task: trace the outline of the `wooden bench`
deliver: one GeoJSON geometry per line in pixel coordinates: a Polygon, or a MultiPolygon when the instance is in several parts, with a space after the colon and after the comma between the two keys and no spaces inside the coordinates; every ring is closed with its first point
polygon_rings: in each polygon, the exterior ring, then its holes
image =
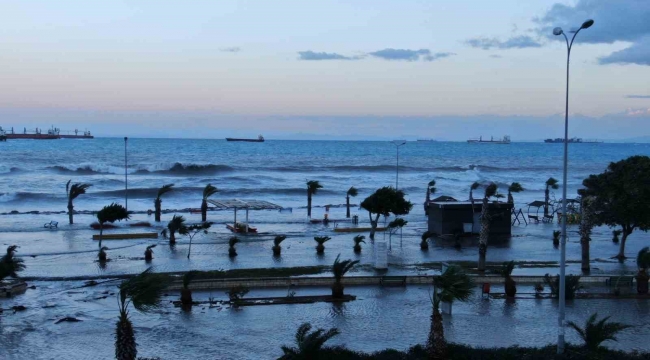
{"type": "Polygon", "coordinates": [[[380,285],[383,286],[406,286],[406,276],[382,276],[380,280],[380,285]]]}
{"type": "Polygon", "coordinates": [[[606,279],[606,285],[610,286],[614,286],[618,287],[623,286],[627,286],[632,287],[634,280],[634,276],[613,276],[606,279]]]}

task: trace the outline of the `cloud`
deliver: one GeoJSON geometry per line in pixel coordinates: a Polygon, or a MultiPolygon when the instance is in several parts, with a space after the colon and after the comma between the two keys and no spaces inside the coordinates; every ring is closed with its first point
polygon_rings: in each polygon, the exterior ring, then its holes
{"type": "Polygon", "coordinates": [[[357,60],[361,57],[350,57],[346,56],[336,53],[316,52],[308,50],[309,51],[304,51],[298,52],[300,60],[312,61],[329,60],[357,60]]]}
{"type": "Polygon", "coordinates": [[[484,50],[497,49],[510,49],[535,48],[542,47],[541,43],[529,36],[525,35],[516,36],[504,41],[502,41],[496,38],[490,38],[480,37],[467,40],[466,43],[472,47],[476,48],[480,48],[484,50]]]}
{"type": "Polygon", "coordinates": [[[636,99],[650,99],[650,95],[626,95],[625,98],[636,99]]]}
{"type": "Polygon", "coordinates": [[[488,57],[495,58],[502,58],[502,56],[497,54],[493,54],[488,57]]]}
{"type": "Polygon", "coordinates": [[[619,41],[632,43],[630,47],[599,59],[599,64],[627,64],[650,65],[650,5],[650,1],[646,0],[579,0],[574,6],[556,3],[541,17],[534,19],[538,24],[537,33],[550,39],[564,40],[562,36],[557,37],[552,35],[552,29],[558,25],[566,31],[579,27],[586,19],[594,19],[595,23],[590,29],[580,32],[578,42],[597,44],[605,43],[609,44],[619,41]]]}
{"type": "Polygon", "coordinates": [[[428,49],[411,50],[407,49],[396,49],[388,48],[386,49],[380,50],[357,56],[347,56],[337,53],[332,53],[308,51],[304,51],[298,52],[300,60],[316,61],[321,60],[360,60],[370,56],[376,57],[384,60],[407,61],[432,61],[455,55],[455,53],[447,52],[441,52],[433,53],[428,49]]]}
{"type": "Polygon", "coordinates": [[[226,47],[224,48],[220,48],[219,50],[223,52],[229,52],[234,53],[242,51],[240,47],[226,47]]]}

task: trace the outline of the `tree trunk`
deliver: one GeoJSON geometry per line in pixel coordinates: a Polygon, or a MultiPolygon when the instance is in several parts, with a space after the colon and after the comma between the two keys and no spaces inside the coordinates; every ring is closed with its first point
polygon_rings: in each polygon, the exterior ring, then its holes
{"type": "Polygon", "coordinates": [[[100,227],[99,242],[99,248],[103,247],[102,246],[103,230],[103,223],[101,222],[99,223],[100,227]]]}
{"type": "Polygon", "coordinates": [[[490,230],[490,216],[488,208],[489,206],[488,199],[484,198],[482,203],[481,216],[481,226],[479,242],[479,249],[478,272],[485,272],[486,255],[488,243],[489,234],[490,230]]]}
{"type": "Polygon", "coordinates": [[[581,260],[581,270],[585,273],[589,273],[590,271],[590,243],[589,239],[582,239],[580,240],[581,246],[581,253],[582,251],[581,260]]]}
{"type": "Polygon", "coordinates": [[[273,255],[277,257],[280,256],[281,256],[281,247],[278,245],[276,245],[272,247],[273,253],[273,255]]]}
{"type": "Polygon", "coordinates": [[[511,192],[509,190],[508,195],[508,203],[510,204],[514,204],[514,198],[511,192]]]}
{"type": "Polygon", "coordinates": [[[145,256],[145,261],[150,262],[148,261],[152,261],[153,257],[151,249],[147,249],[144,254],[145,256]]]}
{"type": "Polygon", "coordinates": [[[202,222],[206,222],[207,220],[207,211],[208,207],[207,202],[205,199],[202,201],[201,210],[202,218],[202,222]]]}
{"type": "Polygon", "coordinates": [[[624,227],[620,243],[619,252],[617,256],[615,257],[621,260],[626,259],[625,254],[625,246],[626,240],[629,235],[632,231],[627,231],[626,227],[624,227]]]}
{"type": "Polygon", "coordinates": [[[346,196],[346,209],[347,207],[346,214],[346,218],[350,218],[350,197],[348,196],[346,196]]]}
{"type": "Polygon", "coordinates": [[[505,292],[507,297],[514,298],[517,292],[516,283],[509,275],[508,277],[506,277],[504,286],[505,288],[505,292]]]}
{"type": "Polygon", "coordinates": [[[373,242],[374,240],[375,234],[378,223],[378,221],[380,214],[377,214],[377,215],[374,221],[372,220],[372,216],[370,216],[371,226],[369,237],[373,242]]]}
{"type": "Polygon", "coordinates": [[[120,315],[115,334],[115,356],[117,360],[136,360],[137,356],[137,346],[133,327],[126,311],[120,311],[120,315]]]}
{"type": "Polygon", "coordinates": [[[581,270],[585,273],[590,273],[590,244],[592,229],[594,225],[593,210],[591,203],[591,198],[583,197],[581,203],[581,212],[579,229],[581,248],[581,270]]]}
{"type": "Polygon", "coordinates": [[[332,297],[336,299],[342,299],[344,296],[344,286],[339,282],[341,281],[337,281],[333,284],[332,289],[332,297]]]}
{"type": "Polygon", "coordinates": [[[317,254],[323,254],[325,249],[324,245],[322,244],[318,244],[316,248],[317,254]]]}
{"type": "Polygon", "coordinates": [[[160,222],[161,220],[161,199],[156,199],[155,202],[155,220],[156,222],[160,222]]]}
{"type": "Polygon", "coordinates": [[[170,231],[169,244],[171,245],[175,245],[176,241],[175,236],[175,231],[170,231]]]}
{"type": "Polygon", "coordinates": [[[648,285],[649,277],[645,269],[641,269],[638,273],[636,278],[637,282],[637,290],[638,294],[648,294],[648,285]]]}
{"type": "Polygon", "coordinates": [[[430,331],[427,342],[427,351],[429,360],[447,360],[446,351],[446,341],[444,335],[444,331],[442,315],[438,309],[434,307],[433,313],[431,316],[431,324],[430,331]]]}
{"type": "Polygon", "coordinates": [[[361,251],[361,246],[359,244],[355,244],[353,248],[354,252],[356,253],[360,253],[361,251]]]}
{"type": "Polygon", "coordinates": [[[544,212],[544,216],[546,216],[548,215],[549,205],[549,192],[548,185],[547,188],[545,190],[545,197],[544,212]]]}
{"type": "Polygon", "coordinates": [[[181,291],[180,302],[181,300],[182,305],[191,305],[193,301],[192,296],[192,292],[190,289],[182,288],[181,291]]]}
{"type": "Polygon", "coordinates": [[[69,200],[68,203],[68,207],[67,205],[68,210],[69,220],[69,224],[73,224],[73,209],[74,209],[73,205],[72,200],[69,200]]]}
{"type": "Polygon", "coordinates": [[[307,207],[308,217],[311,218],[311,214],[312,200],[312,196],[311,191],[308,190],[307,199],[307,207]]]}

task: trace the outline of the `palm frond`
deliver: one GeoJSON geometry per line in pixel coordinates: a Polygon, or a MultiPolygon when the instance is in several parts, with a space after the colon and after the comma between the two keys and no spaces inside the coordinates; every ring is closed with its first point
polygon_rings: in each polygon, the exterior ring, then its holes
{"type": "Polygon", "coordinates": [[[307,183],[308,191],[312,194],[316,194],[318,189],[320,189],[324,187],[318,182],[320,181],[309,180],[311,181],[307,181],[307,183]]]}
{"type": "Polygon", "coordinates": [[[395,220],[391,221],[388,225],[389,228],[401,228],[407,225],[408,223],[408,221],[407,221],[402,218],[396,218],[395,220]]]}
{"type": "Polygon", "coordinates": [[[340,254],[338,254],[332,267],[332,271],[337,281],[338,281],[353,267],[361,261],[358,260],[354,260],[347,259],[349,260],[340,261],[340,254]]]}
{"type": "Polygon", "coordinates": [[[213,195],[218,192],[218,188],[210,184],[207,184],[204,189],[203,192],[203,200],[206,200],[213,195]]]}
{"type": "Polygon", "coordinates": [[[17,245],[12,245],[7,248],[6,254],[0,259],[0,280],[6,276],[17,277],[17,273],[25,269],[26,267],[23,259],[15,256],[15,254],[17,251],[17,245]]]}
{"type": "Polygon", "coordinates": [[[109,204],[111,205],[106,206],[99,211],[96,215],[99,223],[107,223],[105,222],[113,223],[116,221],[127,220],[130,218],[130,214],[125,207],[121,205],[116,203],[109,204]]]}
{"type": "Polygon", "coordinates": [[[484,196],[489,199],[491,197],[495,195],[498,187],[496,183],[492,182],[486,187],[484,196]]]}
{"type": "Polygon", "coordinates": [[[481,185],[477,182],[475,182],[471,185],[470,189],[471,187],[471,190],[475,190],[481,185]]]}
{"type": "Polygon", "coordinates": [[[235,236],[234,236],[230,238],[229,239],[229,247],[233,248],[235,245],[236,244],[240,242],[240,239],[235,236]]]}
{"type": "MultiPolygon", "coordinates": [[[[87,189],[92,186],[91,184],[83,183],[75,183],[70,186],[68,191],[68,200],[72,200],[76,199],[79,195],[85,194],[87,189]]],[[[69,181],[66,187],[68,190],[69,181]]]]}
{"type": "Polygon", "coordinates": [[[648,247],[644,247],[638,252],[636,261],[639,269],[647,269],[650,265],[650,248],[648,247]]]}
{"type": "Polygon", "coordinates": [[[558,180],[552,177],[551,177],[546,181],[545,185],[546,183],[547,188],[558,189],[558,187],[559,189],[558,180]]]}
{"type": "Polygon", "coordinates": [[[431,232],[427,231],[426,231],[421,235],[421,239],[423,242],[428,240],[432,235],[431,232]]]}
{"type": "Polygon", "coordinates": [[[515,262],[513,261],[509,261],[511,262],[504,262],[500,270],[500,274],[504,277],[509,277],[514,269],[515,265],[515,262]]]}
{"type": "Polygon", "coordinates": [[[350,188],[347,192],[347,196],[354,197],[356,197],[358,194],[358,189],[354,187],[350,187],[350,188]]]}
{"type": "Polygon", "coordinates": [[[356,235],[353,239],[353,241],[356,243],[354,244],[365,243],[365,236],[363,235],[356,235]]]}
{"type": "Polygon", "coordinates": [[[317,243],[322,245],[323,244],[328,241],[331,240],[331,237],[325,236],[318,236],[314,237],[314,239],[317,243]]]}
{"type": "Polygon", "coordinates": [[[439,295],[441,300],[447,302],[452,302],[456,300],[463,302],[469,300],[474,290],[474,282],[460,267],[453,265],[455,266],[449,266],[446,271],[434,279],[434,284],[440,291],[439,295]]]}
{"type": "Polygon", "coordinates": [[[585,343],[585,347],[590,350],[596,350],[600,347],[601,343],[607,340],[617,341],[616,335],[623,330],[633,327],[632,326],[616,322],[609,322],[610,317],[607,316],[597,321],[598,314],[594,312],[588,319],[583,328],[574,322],[568,322],[569,327],[575,330],[585,343]]]}
{"type": "Polygon", "coordinates": [[[519,183],[517,182],[513,182],[508,188],[508,192],[515,193],[516,193],[520,192],[524,190],[523,186],[519,183]]]}
{"type": "Polygon", "coordinates": [[[189,289],[188,288],[192,280],[196,278],[200,272],[201,271],[194,270],[193,270],[186,272],[183,276],[182,281],[184,290],[185,289],[189,289]]]}
{"type": "Polygon", "coordinates": [[[287,237],[284,235],[277,235],[274,239],[274,244],[275,246],[279,246],[287,237]]]}
{"type": "Polygon", "coordinates": [[[312,359],[317,357],[318,353],[326,342],[333,337],[341,333],[335,327],[327,331],[323,329],[318,329],[312,332],[310,332],[312,328],[311,324],[305,323],[298,328],[295,337],[296,348],[291,348],[286,346],[282,346],[283,353],[296,359],[312,359]]]}
{"type": "Polygon", "coordinates": [[[162,274],[154,274],[150,268],[143,272],[129,279],[122,282],[119,287],[122,298],[130,298],[133,305],[137,310],[145,312],[157,308],[161,306],[161,297],[162,293],[167,287],[170,281],[169,276],[162,274]]]}
{"type": "Polygon", "coordinates": [[[157,198],[157,200],[161,198],[161,196],[173,190],[174,184],[172,183],[173,184],[168,184],[164,185],[158,190],[156,200],[157,198]]]}
{"type": "Polygon", "coordinates": [[[150,245],[146,247],[146,250],[149,250],[153,252],[153,250],[151,250],[157,246],[157,244],[152,244],[154,245],[150,245]]]}
{"type": "Polygon", "coordinates": [[[167,225],[167,229],[171,232],[177,232],[181,233],[184,229],[185,233],[187,230],[187,228],[185,224],[185,218],[181,215],[173,215],[173,218],[169,221],[167,225]]]}

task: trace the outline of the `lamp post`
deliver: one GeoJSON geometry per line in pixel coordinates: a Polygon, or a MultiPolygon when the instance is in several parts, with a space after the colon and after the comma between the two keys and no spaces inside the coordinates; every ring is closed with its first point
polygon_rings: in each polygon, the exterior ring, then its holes
{"type": "Polygon", "coordinates": [[[396,147],[396,185],[395,189],[398,190],[398,186],[399,168],[399,147],[406,144],[406,140],[394,140],[393,143],[396,147]]]}
{"type": "Polygon", "coordinates": [[[127,166],[128,162],[127,157],[127,145],[128,137],[124,137],[124,165],[125,185],[125,208],[128,212],[128,179],[127,166]]]}
{"type": "Polygon", "coordinates": [[[566,251],[566,242],[567,186],[568,150],[568,117],[569,95],[569,66],[571,49],[575,38],[580,30],[589,28],[593,25],[594,21],[590,19],[584,22],[579,29],[570,32],[574,34],[570,42],[566,34],[559,26],[552,31],[555,36],[564,35],[567,46],[567,62],[566,85],[565,131],[564,142],[563,177],[563,188],[561,232],[561,246],[560,273],[559,296],[558,336],[557,353],[563,354],[565,346],[565,283],[566,277],[565,273],[566,251]]]}

